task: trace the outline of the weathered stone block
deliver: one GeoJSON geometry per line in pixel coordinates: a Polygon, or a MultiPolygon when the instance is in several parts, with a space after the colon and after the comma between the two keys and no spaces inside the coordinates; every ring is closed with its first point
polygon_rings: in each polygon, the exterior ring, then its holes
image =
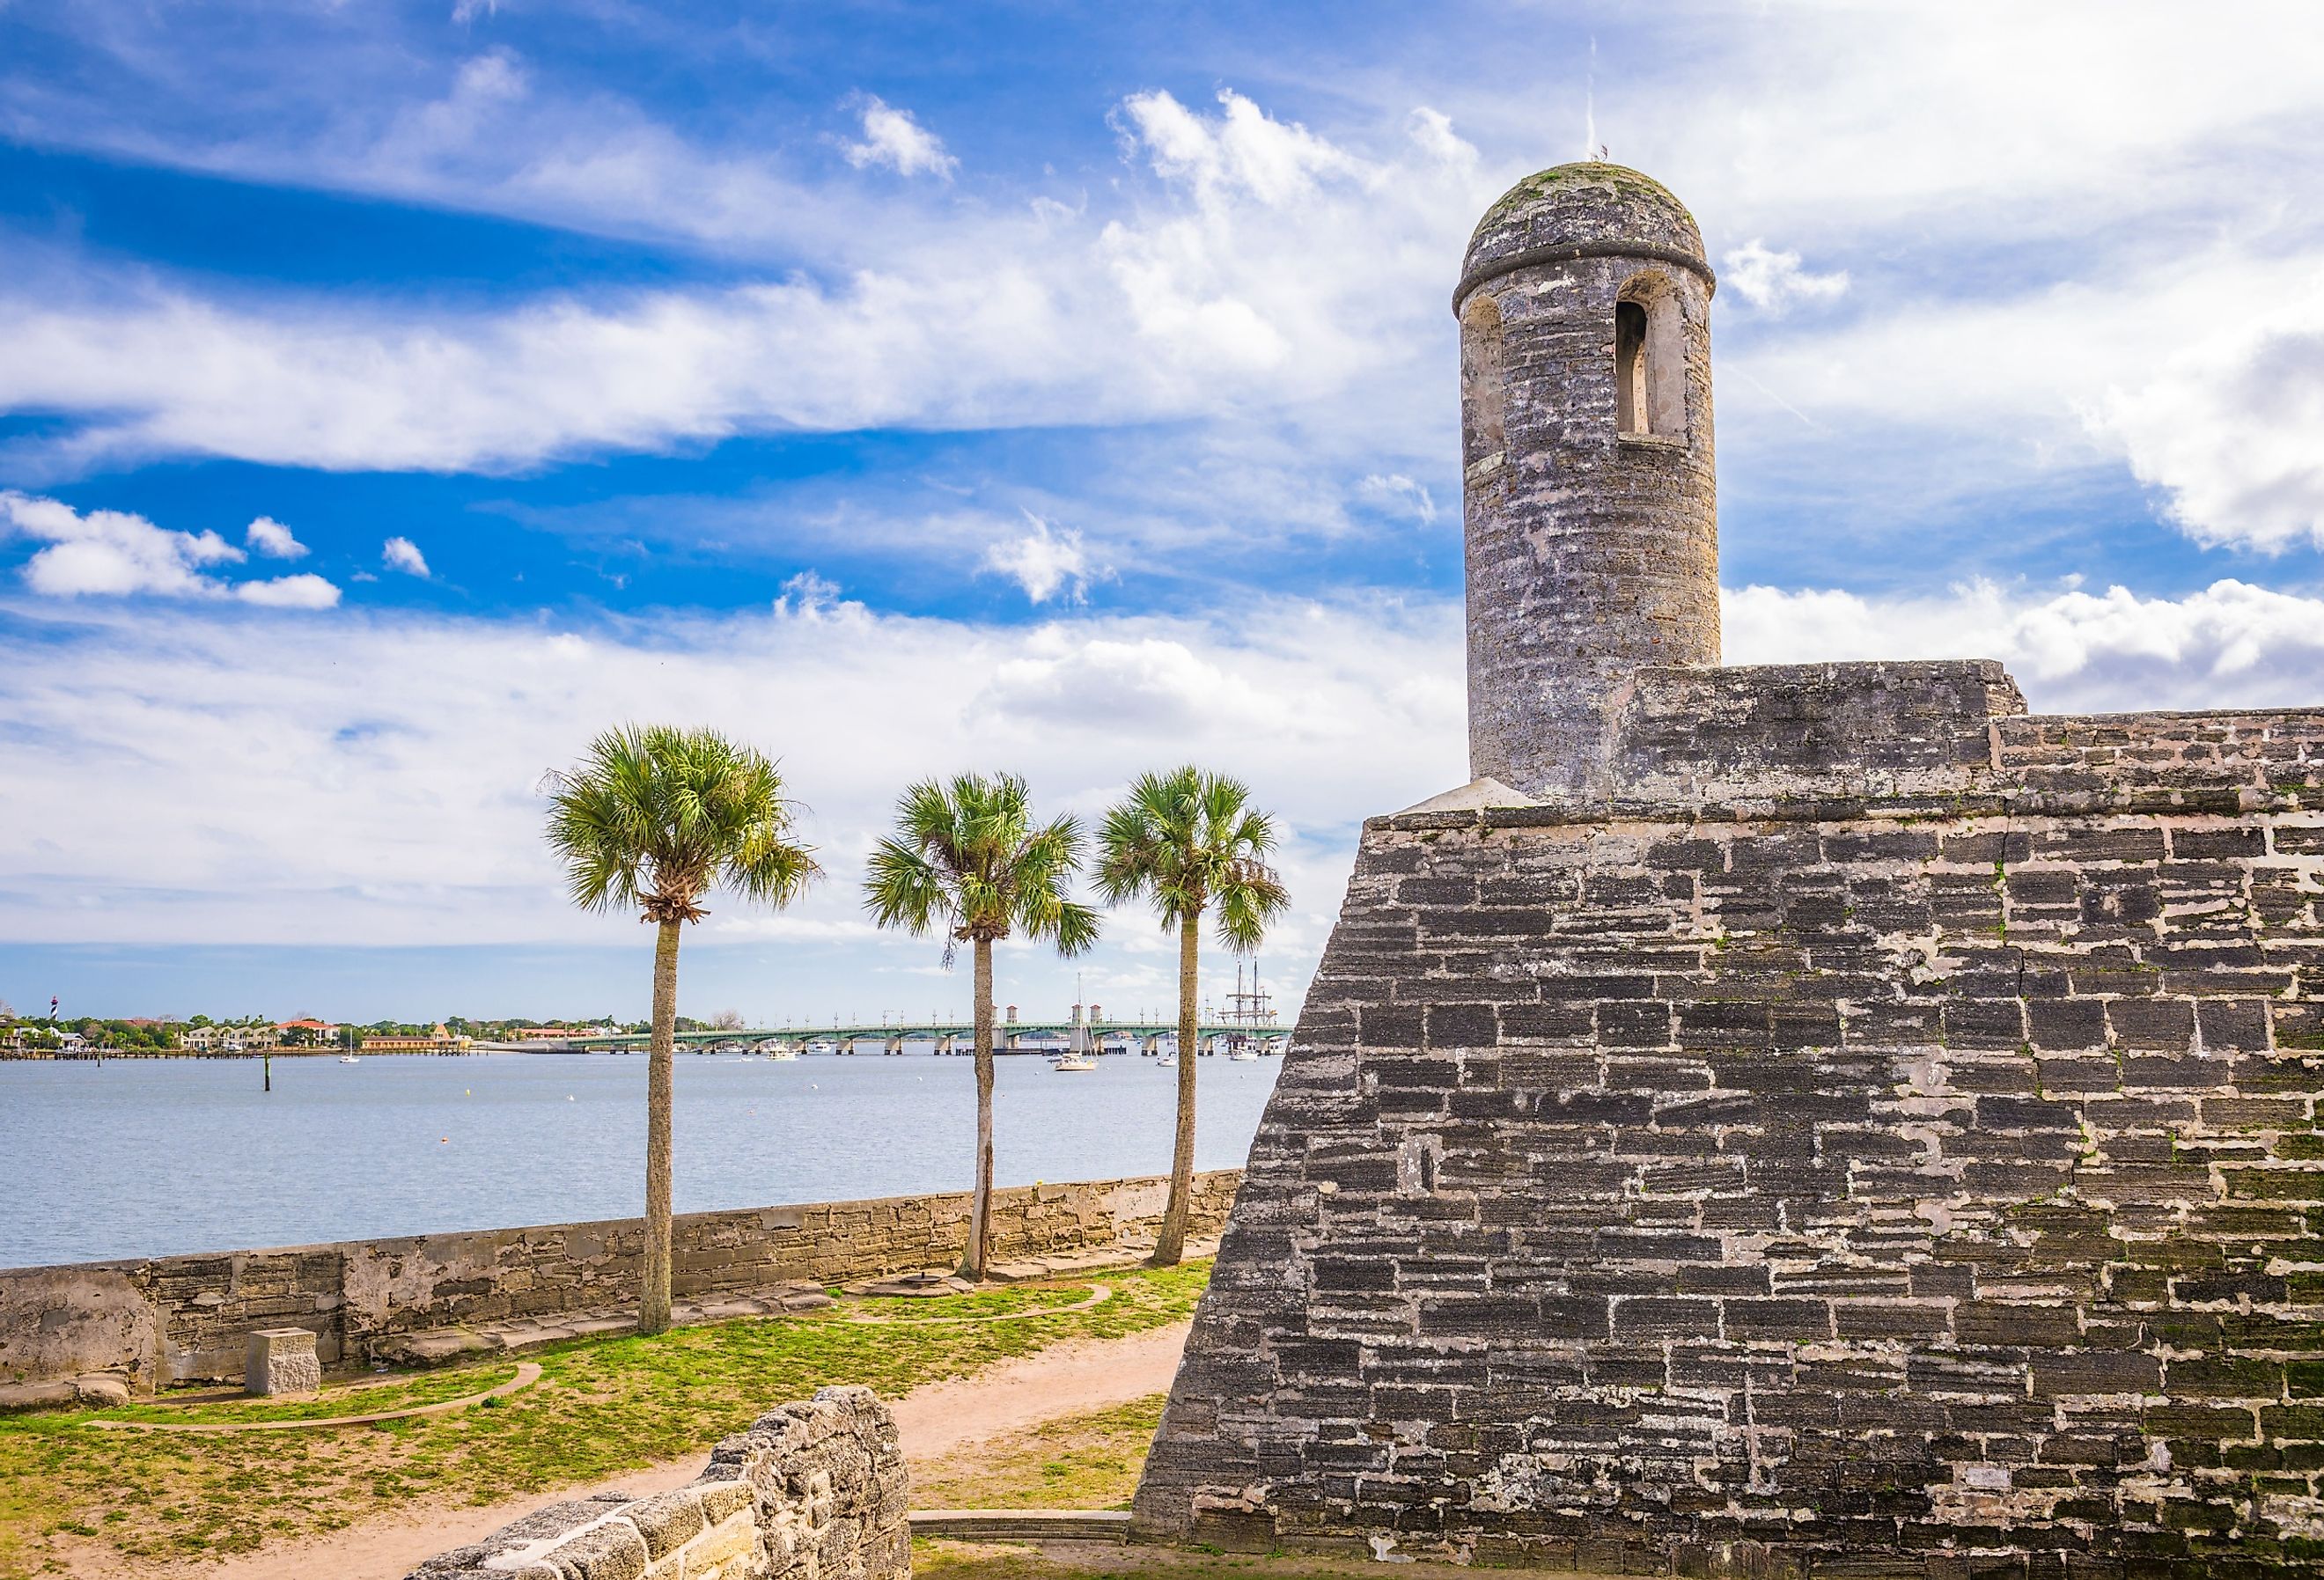
{"type": "Polygon", "coordinates": [[[261,1396],[310,1393],[320,1389],[322,1377],[314,1333],[305,1328],[272,1328],[255,1331],[247,1337],[244,1383],[245,1393],[261,1396]]]}
{"type": "Polygon", "coordinates": [[[783,1406],[717,1445],[702,1478],[689,1487],[641,1501],[619,1496],[554,1506],[421,1566],[409,1580],[908,1580],[908,1477],[891,1415],[865,1388],[823,1389],[811,1401],[783,1406]]]}

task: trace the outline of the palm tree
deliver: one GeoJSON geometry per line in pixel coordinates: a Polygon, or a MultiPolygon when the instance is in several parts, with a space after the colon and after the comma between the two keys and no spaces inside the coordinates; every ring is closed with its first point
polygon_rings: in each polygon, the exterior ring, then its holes
{"type": "Polygon", "coordinates": [[[945,963],[949,968],[957,942],[969,942],[973,955],[974,1043],[977,1123],[974,1193],[962,1276],[982,1279],[989,1237],[992,1166],[993,1022],[992,945],[1014,933],[1052,941],[1061,956],[1080,955],[1094,942],[1100,923],[1093,909],[1066,898],[1065,887],[1081,864],[1084,835],[1077,820],[1068,816],[1035,827],[1025,781],[1014,775],[958,775],[946,784],[931,780],[911,786],[898,802],[895,835],[881,838],[871,855],[863,902],[879,924],[925,936],[941,929],[946,939],[945,963]]]}
{"type": "Polygon", "coordinates": [[[1153,1264],[1175,1265],[1183,1254],[1192,1188],[1195,1126],[1199,934],[1204,912],[1215,909],[1218,936],[1230,947],[1247,954],[1259,947],[1268,923],[1287,908],[1288,894],[1266,858],[1275,845],[1275,827],[1268,815],[1250,807],[1250,789],[1240,781],[1188,765],[1163,773],[1143,774],[1107,815],[1099,836],[1097,886],[1109,905],[1143,897],[1151,901],[1166,930],[1175,926],[1179,933],[1179,990],[1176,1130],[1169,1195],[1153,1264]]]}
{"type": "Polygon", "coordinates": [[[821,874],[811,848],[794,838],[793,810],[774,762],[713,731],[661,726],[625,726],[597,737],[576,769],[557,774],[547,836],[565,863],[571,898],[586,910],[638,908],[641,920],[657,926],[649,1073],[645,1255],[639,1330],[650,1335],[669,1327],[671,1296],[671,1175],[673,1067],[677,969],[681,928],[707,915],[701,902],[715,885],[781,909],[821,874]]]}

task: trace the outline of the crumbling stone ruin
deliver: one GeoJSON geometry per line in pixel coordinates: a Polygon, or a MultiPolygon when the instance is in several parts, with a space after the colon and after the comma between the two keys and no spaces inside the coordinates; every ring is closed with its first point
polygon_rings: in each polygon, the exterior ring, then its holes
{"type": "Polygon", "coordinates": [[[1720,668],[1707,310],[1714,284],[1693,222],[1672,194],[1634,171],[1587,162],[1521,182],[1479,226],[1453,304],[1462,329],[1472,784],[1365,827],[1353,878],[1263,1123],[1135,1505],[1146,1534],[1214,1543],[1696,1575],[2114,1575],[2307,1574],[2324,1557],[2324,1145],[2316,1106],[2324,1081],[2324,711],[2034,717],[1998,664],[1971,661],[1720,668]]]}
{"type": "Polygon", "coordinates": [[[908,1580],[908,1473],[892,1417],[866,1387],[821,1389],[810,1402],[784,1405],[718,1444],[704,1474],[690,1486],[641,1500],[618,1493],[553,1505],[498,1530],[479,1543],[438,1556],[410,1574],[411,1580],[908,1580]]]}

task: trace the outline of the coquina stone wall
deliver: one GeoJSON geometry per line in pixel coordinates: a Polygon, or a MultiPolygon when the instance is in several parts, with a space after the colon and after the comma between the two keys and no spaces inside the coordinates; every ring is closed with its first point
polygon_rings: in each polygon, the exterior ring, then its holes
{"type": "Polygon", "coordinates": [[[1213,1542],[1682,1573],[2006,1575],[2311,1574],[2324,1557],[2324,715],[2028,717],[1996,666],[1864,666],[1643,675],[1617,752],[1624,799],[1374,819],[1268,1113],[1136,1504],[1145,1530],[1213,1542]]]}
{"type": "MultiPolygon", "coordinates": [[[[250,1331],[288,1325],[312,1328],[325,1365],[428,1359],[422,1335],[632,1308],[638,1299],[642,1222],[626,1219],[0,1271],[0,1386],[110,1373],[142,1390],[176,1381],[240,1379],[250,1331]]],[[[674,1295],[683,1302],[742,1296],[800,1281],[821,1284],[944,1265],[956,1260],[964,1243],[971,1197],[958,1193],[678,1215],[675,1222],[674,1295]]],[[[1152,1240],[1167,1199],[1167,1178],[1148,1178],[1006,1188],[995,1193],[992,1260],[1001,1262],[1152,1240]]],[[[1240,1171],[1198,1174],[1192,1217],[1195,1234],[1213,1234],[1223,1222],[1240,1171]]]]}
{"type": "Polygon", "coordinates": [[[822,1389],[810,1402],[782,1406],[718,1445],[703,1475],[688,1487],[642,1500],[618,1493],[550,1506],[475,1544],[440,1556],[414,1571],[408,1580],[902,1580],[909,1575],[908,1476],[892,1416],[865,1387],[822,1389]]]}

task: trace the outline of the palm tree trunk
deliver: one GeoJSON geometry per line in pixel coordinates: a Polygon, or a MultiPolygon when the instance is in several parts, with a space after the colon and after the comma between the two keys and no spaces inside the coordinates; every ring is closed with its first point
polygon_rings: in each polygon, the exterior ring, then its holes
{"type": "Polygon", "coordinates": [[[1182,1260],[1191,1205],[1195,1131],[1196,1058],[1198,1051],[1198,963],[1200,915],[1196,911],[1181,918],[1176,1127],[1170,1186],[1163,1224],[1151,1261],[1156,1266],[1174,1266],[1182,1260]]]}
{"type": "Polygon", "coordinates": [[[966,1245],[960,1272],[964,1278],[980,1281],[984,1276],[989,1234],[993,1169],[994,1019],[991,940],[980,937],[973,941],[974,1004],[974,1067],[977,1104],[977,1127],[974,1191],[966,1245]]]}
{"type": "Polygon", "coordinates": [[[672,1256],[672,1113],[674,1095],[674,1031],[677,970],[681,923],[667,919],[659,924],[652,992],[652,1028],[649,1067],[645,1241],[639,1331],[648,1335],[666,1331],[670,1322],[672,1256]]]}

